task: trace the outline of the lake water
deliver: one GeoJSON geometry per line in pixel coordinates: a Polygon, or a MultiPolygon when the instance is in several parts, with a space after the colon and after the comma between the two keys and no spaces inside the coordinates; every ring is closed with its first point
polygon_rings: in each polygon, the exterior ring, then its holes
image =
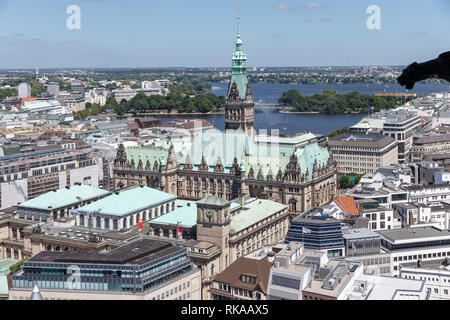
{"type": "MultiPolygon", "coordinates": [[[[289,114],[285,114],[270,110],[255,113],[255,127],[257,131],[265,129],[269,132],[273,129],[278,129],[281,133],[292,134],[309,131],[315,133],[326,135],[337,129],[350,126],[360,121],[365,115],[357,114],[329,115],[315,114],[309,115],[289,114]]],[[[252,92],[256,103],[269,104],[277,103],[279,98],[283,92],[292,89],[297,89],[304,95],[310,95],[319,94],[326,89],[332,89],[340,93],[355,91],[365,94],[371,94],[387,92],[410,93],[416,93],[420,95],[424,95],[435,92],[446,92],[450,89],[448,85],[416,84],[414,90],[407,91],[402,87],[396,84],[385,85],[371,84],[317,85],[287,84],[252,84],[252,92]]],[[[224,115],[190,115],[182,117],[189,118],[204,119],[210,121],[220,130],[224,130],[224,115]]],[[[217,95],[226,96],[228,83],[213,83],[211,92],[217,95]]],[[[180,116],[172,115],[168,116],[159,117],[162,121],[167,122],[175,118],[180,118],[180,116]]]]}

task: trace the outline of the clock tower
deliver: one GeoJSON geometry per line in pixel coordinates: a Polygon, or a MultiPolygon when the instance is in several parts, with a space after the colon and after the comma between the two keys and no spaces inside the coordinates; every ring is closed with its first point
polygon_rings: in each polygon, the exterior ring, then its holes
{"type": "Polygon", "coordinates": [[[232,74],[228,89],[227,96],[224,106],[225,110],[225,130],[240,130],[246,132],[250,137],[254,137],[254,104],[250,84],[246,75],[247,67],[246,63],[247,59],[246,55],[242,48],[242,42],[240,34],[240,19],[238,15],[238,29],[235,50],[232,57],[232,74]]]}
{"type": "Polygon", "coordinates": [[[230,202],[218,197],[212,196],[210,195],[196,202],[197,208],[197,240],[211,243],[221,249],[221,253],[219,259],[219,270],[223,270],[228,267],[230,258],[229,250],[229,237],[231,225],[230,202]]]}

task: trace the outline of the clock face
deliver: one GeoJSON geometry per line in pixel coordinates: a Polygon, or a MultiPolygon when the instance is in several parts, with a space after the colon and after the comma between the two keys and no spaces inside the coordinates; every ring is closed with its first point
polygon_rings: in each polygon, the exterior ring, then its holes
{"type": "Polygon", "coordinates": [[[206,215],[209,217],[211,217],[213,214],[213,210],[211,209],[207,209],[206,211],[206,215]]]}

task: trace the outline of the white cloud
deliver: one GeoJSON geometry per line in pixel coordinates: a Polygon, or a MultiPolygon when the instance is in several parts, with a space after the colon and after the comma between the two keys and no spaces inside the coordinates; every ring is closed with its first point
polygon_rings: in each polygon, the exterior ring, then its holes
{"type": "Polygon", "coordinates": [[[288,10],[288,6],[285,4],[280,4],[276,5],[273,9],[279,11],[284,11],[288,10]]]}
{"type": "Polygon", "coordinates": [[[307,8],[316,8],[320,7],[320,4],[316,3],[309,3],[307,6],[307,8]]]}

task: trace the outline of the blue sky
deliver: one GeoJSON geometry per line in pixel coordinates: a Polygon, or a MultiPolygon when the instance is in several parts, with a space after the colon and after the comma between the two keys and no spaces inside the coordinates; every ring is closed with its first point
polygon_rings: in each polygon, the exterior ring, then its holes
{"type": "Polygon", "coordinates": [[[435,58],[439,53],[450,50],[450,0],[285,0],[51,0],[0,0],[0,68],[93,67],[157,67],[178,66],[197,67],[230,66],[236,31],[236,6],[241,8],[241,32],[249,66],[313,66],[336,65],[402,65],[435,58]],[[67,6],[77,4],[81,10],[81,30],[70,30],[66,28],[67,6]],[[378,5],[381,10],[381,30],[369,30],[366,26],[367,15],[366,8],[370,5],[378,5]]]}

